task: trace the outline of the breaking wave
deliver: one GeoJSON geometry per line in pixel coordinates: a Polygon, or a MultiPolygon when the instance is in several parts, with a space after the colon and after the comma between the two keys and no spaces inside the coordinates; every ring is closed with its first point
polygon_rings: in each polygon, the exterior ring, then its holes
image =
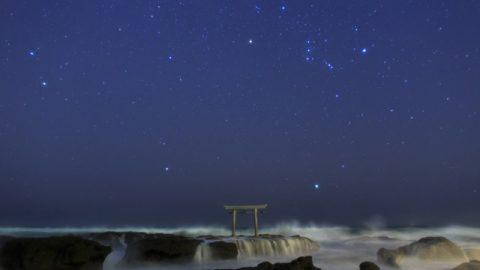
{"type": "MultiPolygon", "coordinates": [[[[285,237],[247,237],[223,238],[222,241],[235,243],[238,251],[238,260],[260,257],[290,257],[310,254],[313,252],[318,250],[318,243],[307,238],[295,236],[287,236],[285,237]]],[[[194,258],[194,261],[198,263],[203,263],[213,261],[212,256],[213,252],[208,244],[212,241],[206,240],[197,247],[194,258]]]]}

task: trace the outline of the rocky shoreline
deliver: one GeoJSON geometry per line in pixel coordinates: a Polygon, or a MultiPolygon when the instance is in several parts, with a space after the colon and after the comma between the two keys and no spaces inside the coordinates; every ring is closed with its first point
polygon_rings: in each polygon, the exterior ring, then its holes
{"type": "Polygon", "coordinates": [[[233,260],[243,256],[300,255],[318,250],[318,245],[313,241],[305,237],[297,236],[261,235],[259,237],[241,236],[235,238],[214,236],[206,236],[192,237],[170,234],[153,234],[130,232],[105,232],[62,236],[58,236],[30,238],[3,237],[3,244],[0,248],[0,264],[3,270],[39,270],[102,269],[104,260],[115,250],[123,249],[121,259],[117,262],[113,262],[115,266],[124,267],[158,264],[175,264],[206,261],[211,260],[233,260]]]}
{"type": "MultiPolygon", "coordinates": [[[[240,236],[235,238],[214,236],[205,236],[193,237],[178,235],[157,233],[153,234],[132,232],[104,232],[61,236],[39,237],[22,237],[0,236],[0,270],[99,270],[104,269],[104,263],[110,255],[120,250],[118,261],[112,260],[113,268],[161,264],[202,263],[207,260],[232,260],[253,257],[299,257],[288,263],[276,263],[264,262],[252,267],[239,268],[239,270],[320,270],[313,263],[312,256],[305,256],[314,253],[319,247],[317,243],[305,237],[299,236],[263,235],[259,237],[240,236]]],[[[445,237],[424,237],[410,244],[393,249],[380,248],[377,253],[377,262],[364,262],[359,265],[360,270],[377,270],[382,267],[389,268],[401,268],[406,261],[413,259],[434,262],[448,262],[457,265],[453,270],[480,270],[480,250],[474,249],[463,249],[445,237]]]]}

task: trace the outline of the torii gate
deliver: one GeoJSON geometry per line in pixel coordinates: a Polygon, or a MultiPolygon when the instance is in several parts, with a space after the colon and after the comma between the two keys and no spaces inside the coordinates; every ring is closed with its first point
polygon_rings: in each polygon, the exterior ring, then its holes
{"type": "Polygon", "coordinates": [[[237,212],[242,213],[248,213],[246,214],[253,213],[254,215],[254,233],[257,238],[258,234],[258,214],[259,210],[264,210],[267,206],[267,204],[263,204],[261,205],[224,205],[225,210],[232,214],[232,237],[236,237],[236,216],[237,212]]]}

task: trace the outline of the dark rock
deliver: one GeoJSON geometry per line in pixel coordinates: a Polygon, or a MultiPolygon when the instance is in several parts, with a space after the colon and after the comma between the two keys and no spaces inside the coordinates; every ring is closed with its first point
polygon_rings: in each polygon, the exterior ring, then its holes
{"type": "Polygon", "coordinates": [[[455,270],[480,270],[480,261],[474,260],[472,260],[472,261],[464,263],[452,269],[455,270]]]}
{"type": "Polygon", "coordinates": [[[166,235],[157,235],[138,240],[128,245],[126,251],[123,262],[127,264],[134,264],[171,262],[190,261],[193,259],[197,246],[203,241],[192,238],[181,236],[164,234],[166,235]]]}
{"type": "Polygon", "coordinates": [[[0,235],[0,247],[4,245],[3,244],[9,240],[13,239],[14,237],[4,235],[0,235]]]}
{"type": "Polygon", "coordinates": [[[405,258],[410,257],[424,260],[439,261],[457,261],[462,262],[467,261],[464,251],[458,246],[449,240],[443,237],[426,237],[408,245],[392,250],[381,248],[377,253],[378,260],[383,263],[390,266],[398,267],[405,258]]]}
{"type": "Polygon", "coordinates": [[[316,267],[313,265],[313,261],[311,256],[306,256],[304,257],[300,257],[288,263],[277,263],[273,264],[269,262],[263,262],[259,264],[255,267],[248,267],[236,269],[239,270],[320,270],[322,269],[316,267]]]}
{"type": "Polygon", "coordinates": [[[362,262],[359,266],[360,270],[380,270],[379,266],[372,262],[366,261],[367,262],[362,262]]]}
{"type": "Polygon", "coordinates": [[[122,237],[127,245],[142,239],[149,238],[155,238],[156,235],[161,236],[165,234],[150,234],[139,232],[128,232],[130,231],[122,232],[112,232],[108,231],[108,232],[95,233],[91,233],[82,235],[84,237],[88,239],[93,240],[105,245],[115,245],[118,241],[122,237]]]}
{"type": "Polygon", "coordinates": [[[215,242],[208,243],[209,246],[211,250],[211,254],[214,259],[218,259],[222,260],[229,259],[233,259],[237,258],[238,254],[238,249],[236,244],[232,242],[215,241],[215,242]]]}
{"type": "Polygon", "coordinates": [[[62,236],[60,237],[34,238],[15,238],[7,241],[0,250],[0,263],[4,270],[67,270],[80,269],[85,270],[102,269],[102,265],[105,258],[111,251],[111,248],[102,245],[94,241],[89,240],[74,236],[62,236]]]}
{"type": "MultiPolygon", "coordinates": [[[[278,241],[283,243],[284,240],[289,241],[300,241],[305,249],[311,248],[311,250],[299,250],[299,255],[318,249],[318,244],[308,238],[297,236],[288,237],[277,235],[262,235],[259,237],[253,237],[245,236],[234,239],[229,237],[215,236],[210,236],[190,237],[178,235],[164,234],[151,234],[129,235],[115,232],[91,235],[89,239],[95,239],[103,243],[107,242],[114,246],[118,240],[111,240],[123,237],[127,243],[127,249],[122,263],[128,265],[164,263],[188,262],[194,259],[199,260],[214,260],[237,259],[239,252],[239,246],[238,242],[246,241],[253,247],[251,256],[261,256],[270,254],[261,254],[266,251],[261,248],[262,241],[278,241]],[[207,256],[203,257],[204,253],[207,256]]],[[[275,250],[281,253],[283,250],[275,250]]]]}
{"type": "Polygon", "coordinates": [[[380,248],[377,252],[377,257],[378,261],[386,265],[394,267],[398,267],[399,266],[398,261],[400,261],[404,257],[399,254],[398,254],[397,250],[389,250],[384,248],[380,248]]]}

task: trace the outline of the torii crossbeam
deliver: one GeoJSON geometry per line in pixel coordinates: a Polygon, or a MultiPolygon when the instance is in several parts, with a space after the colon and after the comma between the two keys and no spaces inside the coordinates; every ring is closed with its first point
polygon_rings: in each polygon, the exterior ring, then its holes
{"type": "Polygon", "coordinates": [[[224,207],[228,212],[232,214],[232,237],[236,237],[236,214],[239,213],[253,213],[254,215],[254,232],[255,236],[258,236],[258,214],[259,210],[264,210],[267,206],[267,204],[263,204],[261,205],[225,205],[224,207]]]}

